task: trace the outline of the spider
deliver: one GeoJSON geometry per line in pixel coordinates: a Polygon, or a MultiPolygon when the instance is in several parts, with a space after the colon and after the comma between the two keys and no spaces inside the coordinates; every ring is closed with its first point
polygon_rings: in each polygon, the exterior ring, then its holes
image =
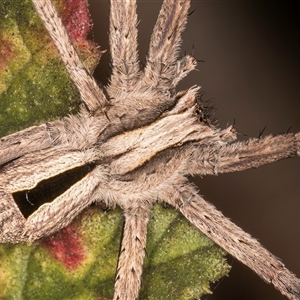
{"type": "Polygon", "coordinates": [[[300,281],[274,256],[265,249],[254,239],[226,218],[199,195],[197,190],[186,178],[190,175],[206,175],[245,170],[281,159],[300,154],[300,134],[271,135],[242,142],[237,141],[237,133],[233,125],[221,130],[211,123],[203,106],[197,100],[200,87],[194,86],[184,91],[176,92],[176,86],[187,74],[196,68],[197,62],[193,56],[187,55],[179,58],[179,48],[191,1],[164,0],[151,39],[145,67],[141,70],[137,50],[137,18],[135,1],[111,1],[110,28],[110,46],[112,65],[112,75],[107,88],[99,88],[92,76],[86,71],[78,57],[56,12],[50,1],[33,0],[35,7],[56,45],[71,77],[79,89],[82,100],[82,105],[78,114],[27,129],[0,139],[0,190],[1,196],[0,209],[0,242],[5,243],[31,242],[51,234],[66,226],[85,208],[94,202],[101,203],[109,208],[120,207],[124,212],[125,224],[115,283],[114,299],[137,299],[141,282],[142,268],[146,244],[147,224],[152,205],[156,202],[166,203],[176,208],[195,226],[231,254],[252,269],[266,281],[271,283],[284,295],[291,299],[300,299],[300,281]],[[33,188],[42,180],[84,165],[90,165],[90,172],[52,202],[43,205],[26,219],[19,210],[12,196],[17,191],[33,188]]]}

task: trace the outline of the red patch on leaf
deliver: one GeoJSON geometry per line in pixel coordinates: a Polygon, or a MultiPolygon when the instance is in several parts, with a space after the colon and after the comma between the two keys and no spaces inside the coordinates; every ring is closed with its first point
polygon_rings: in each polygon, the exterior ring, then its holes
{"type": "Polygon", "coordinates": [[[66,28],[71,39],[76,41],[82,39],[86,39],[88,34],[92,27],[92,23],[90,14],[87,6],[87,2],[84,0],[65,0],[63,3],[62,20],[66,28]]]}
{"type": "Polygon", "coordinates": [[[5,68],[6,65],[7,67],[7,62],[12,59],[13,53],[13,44],[10,42],[0,37],[0,70],[5,68]]]}
{"type": "Polygon", "coordinates": [[[61,230],[53,235],[44,239],[43,239],[42,243],[51,253],[55,258],[63,263],[66,268],[71,270],[77,268],[81,264],[85,257],[83,244],[81,238],[78,233],[78,231],[74,226],[70,225],[65,228],[61,230]]]}

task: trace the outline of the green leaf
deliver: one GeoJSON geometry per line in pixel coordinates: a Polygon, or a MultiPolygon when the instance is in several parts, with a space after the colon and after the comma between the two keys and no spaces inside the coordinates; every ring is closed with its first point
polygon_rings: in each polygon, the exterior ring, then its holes
{"type": "MultiPolygon", "coordinates": [[[[22,299],[26,300],[53,299],[96,299],[100,296],[112,299],[114,279],[120,243],[123,220],[121,211],[117,210],[104,212],[98,207],[93,207],[88,209],[75,220],[71,225],[52,236],[30,246],[22,245],[3,245],[0,249],[0,272],[3,276],[0,281],[0,299],[22,299]]],[[[210,293],[209,283],[217,280],[228,273],[229,268],[224,257],[225,253],[210,240],[193,227],[177,211],[157,205],[154,206],[149,225],[148,239],[142,284],[141,299],[194,299],[204,294],[210,293]]]]}
{"type": "MultiPolygon", "coordinates": [[[[6,300],[63,299],[100,299],[99,297],[112,298],[114,281],[123,224],[122,212],[118,210],[104,212],[96,206],[88,209],[75,219],[71,225],[55,234],[31,245],[18,245],[4,244],[0,245],[0,299],[6,300]]],[[[36,14],[29,0],[5,0],[0,3],[0,136],[32,125],[59,118],[76,111],[80,102],[79,95],[76,88],[71,81],[52,42],[36,14]]],[[[155,205],[149,223],[146,254],[140,299],[195,299],[206,293],[210,293],[209,284],[217,280],[228,273],[229,269],[224,257],[225,253],[210,240],[192,226],[175,210],[155,205]]],[[[100,51],[95,45],[86,39],[91,23],[83,0],[63,0],[56,3],[69,34],[89,69],[93,70],[100,56],[100,51]]]]}
{"type": "MultiPolygon", "coordinates": [[[[0,122],[0,136],[20,130],[32,125],[38,124],[65,116],[78,110],[80,99],[78,91],[71,80],[64,66],[52,41],[35,11],[30,0],[5,0],[0,2],[0,122]]],[[[62,1],[66,6],[59,4],[59,10],[62,14],[62,18],[68,29],[69,34],[78,51],[90,70],[94,69],[100,57],[100,51],[94,44],[86,40],[87,35],[91,25],[87,8],[84,1],[74,0],[62,1]]]]}

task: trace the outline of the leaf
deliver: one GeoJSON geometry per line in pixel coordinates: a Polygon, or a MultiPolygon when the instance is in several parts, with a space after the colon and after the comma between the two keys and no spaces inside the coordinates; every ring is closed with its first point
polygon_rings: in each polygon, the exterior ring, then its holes
{"type": "MultiPolygon", "coordinates": [[[[100,296],[112,299],[114,278],[118,256],[123,218],[120,210],[104,212],[98,207],[93,207],[88,209],[69,226],[52,236],[30,246],[22,245],[3,245],[0,249],[0,274],[4,274],[0,282],[0,299],[96,299],[100,296]]],[[[157,204],[151,215],[141,295],[140,299],[194,299],[203,294],[210,293],[209,283],[217,280],[228,273],[229,269],[224,257],[225,253],[210,240],[193,227],[175,210],[165,208],[157,204]]]]}
{"type": "MultiPolygon", "coordinates": [[[[122,212],[118,209],[106,212],[95,206],[86,210],[74,220],[72,224],[55,234],[31,245],[16,245],[6,244],[0,245],[0,299],[10,300],[59,299],[112,299],[114,279],[119,251],[123,221],[122,212]]],[[[77,110],[80,102],[78,92],[70,80],[52,42],[35,13],[30,1],[13,0],[7,1],[0,1],[0,136],[20,129],[64,116],[77,110]]],[[[225,253],[210,240],[193,227],[178,212],[155,204],[149,225],[146,254],[140,299],[193,299],[210,292],[209,285],[228,273],[229,269],[224,257],[225,253]]],[[[86,39],[91,24],[84,0],[66,0],[61,2],[56,1],[58,9],[73,41],[89,69],[93,69],[101,54],[98,48],[86,39]],[[78,15],[79,10],[84,13],[78,15]]]]}
{"type": "MultiPolygon", "coordinates": [[[[5,0],[0,2],[0,125],[0,136],[8,134],[30,126],[62,117],[77,111],[80,101],[79,93],[70,78],[51,39],[29,0],[5,0]]],[[[63,2],[66,6],[61,4],[57,7],[62,14],[63,20],[69,30],[69,34],[79,53],[89,69],[93,71],[99,60],[101,52],[92,42],[85,40],[91,27],[91,23],[85,1],[79,0],[69,0],[63,2]]]]}

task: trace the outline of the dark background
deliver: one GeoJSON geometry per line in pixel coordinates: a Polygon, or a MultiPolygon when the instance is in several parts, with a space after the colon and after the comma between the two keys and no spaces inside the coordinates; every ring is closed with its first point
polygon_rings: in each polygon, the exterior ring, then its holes
{"type": "MultiPolygon", "coordinates": [[[[291,132],[300,131],[299,107],[300,103],[300,45],[299,41],[300,17],[299,1],[192,1],[192,8],[196,10],[189,18],[182,49],[191,54],[194,46],[194,53],[197,58],[206,62],[198,64],[199,72],[194,71],[183,81],[179,88],[183,89],[196,84],[201,85],[207,99],[213,100],[219,125],[223,128],[235,121],[237,130],[251,137],[257,137],[260,131],[267,125],[264,134],[285,132],[291,125],[291,132]]],[[[282,259],[288,268],[300,276],[300,189],[299,185],[300,171],[300,158],[294,158],[245,172],[195,179],[203,196],[234,222],[255,237],[274,254],[282,259]]],[[[275,300],[286,299],[271,286],[262,281],[258,276],[233,258],[228,257],[232,268],[229,278],[223,278],[213,289],[214,294],[206,296],[202,299],[215,300],[220,299],[275,300]]],[[[139,25],[139,39],[141,60],[144,61],[150,35],[162,1],[138,1],[139,25]]],[[[93,36],[102,49],[108,49],[108,24],[109,6],[108,1],[90,1],[91,9],[95,26],[93,36]]],[[[103,56],[96,73],[97,79],[104,83],[109,73],[109,52],[103,56]]]]}

